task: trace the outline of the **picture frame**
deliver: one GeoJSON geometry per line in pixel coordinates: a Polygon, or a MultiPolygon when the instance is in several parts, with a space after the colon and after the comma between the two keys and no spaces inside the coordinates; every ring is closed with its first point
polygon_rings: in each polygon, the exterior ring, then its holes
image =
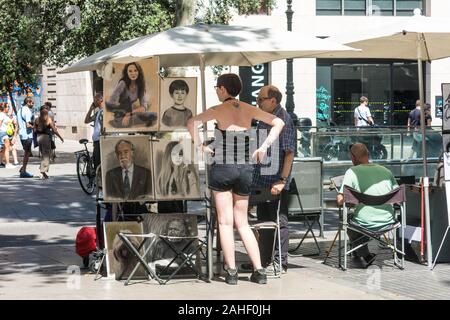
{"type": "Polygon", "coordinates": [[[101,167],[103,186],[103,197],[105,201],[114,202],[150,201],[154,200],[154,192],[152,154],[152,146],[150,142],[150,137],[145,135],[124,135],[122,136],[102,136],[100,140],[101,160],[101,167]]]}
{"type": "MultiPolygon", "coordinates": [[[[171,213],[167,214],[151,214],[145,215],[142,222],[144,233],[152,233],[158,236],[191,237],[182,239],[170,239],[165,241],[158,237],[151,248],[147,248],[148,252],[145,259],[151,268],[161,277],[168,276],[182,263],[183,258],[172,261],[176,256],[176,252],[168,245],[166,241],[171,241],[171,243],[176,249],[181,251],[186,254],[191,254],[195,255],[194,259],[196,268],[200,269],[200,255],[196,250],[198,243],[198,239],[191,238],[198,236],[197,215],[178,213],[171,213]]],[[[191,268],[187,266],[183,266],[177,274],[177,277],[191,276],[195,274],[191,268]]]]}
{"type": "MultiPolygon", "coordinates": [[[[143,232],[143,224],[133,221],[124,221],[120,222],[104,222],[104,234],[106,254],[107,278],[114,278],[118,280],[126,279],[135,267],[138,262],[138,260],[125,245],[118,235],[119,233],[142,234],[143,232]]],[[[140,266],[133,276],[133,279],[146,279],[148,276],[142,266],[140,266]]],[[[137,249],[143,240],[136,237],[129,237],[130,241],[137,249]]],[[[141,254],[143,254],[143,249],[141,249],[141,254]]]]}
{"type": "Polygon", "coordinates": [[[188,120],[197,114],[197,77],[167,77],[160,79],[160,107],[159,112],[160,116],[159,127],[159,131],[172,131],[180,129],[186,129],[188,120]]]}
{"type": "Polygon", "coordinates": [[[200,180],[198,164],[194,162],[195,156],[194,151],[195,151],[190,139],[185,136],[173,135],[171,140],[164,138],[152,141],[153,161],[155,200],[178,200],[201,199],[200,180]]]}
{"type": "Polygon", "coordinates": [[[131,132],[150,132],[158,130],[159,106],[159,62],[158,58],[151,58],[134,62],[126,64],[120,63],[112,63],[111,74],[104,79],[104,95],[105,107],[103,125],[104,130],[108,133],[131,132]]]}

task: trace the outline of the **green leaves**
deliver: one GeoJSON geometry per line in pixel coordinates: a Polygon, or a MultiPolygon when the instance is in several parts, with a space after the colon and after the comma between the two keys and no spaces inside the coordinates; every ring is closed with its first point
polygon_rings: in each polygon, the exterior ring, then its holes
{"type": "Polygon", "coordinates": [[[178,20],[189,21],[188,17],[200,9],[206,12],[203,23],[228,23],[232,16],[232,9],[242,14],[250,14],[259,10],[264,2],[270,8],[274,7],[275,0],[160,0],[70,0],[17,0],[13,2],[9,0],[0,0],[0,87],[15,80],[22,82],[32,82],[40,72],[43,63],[52,65],[63,66],[83,57],[88,56],[122,41],[168,29],[179,24],[178,20]]]}

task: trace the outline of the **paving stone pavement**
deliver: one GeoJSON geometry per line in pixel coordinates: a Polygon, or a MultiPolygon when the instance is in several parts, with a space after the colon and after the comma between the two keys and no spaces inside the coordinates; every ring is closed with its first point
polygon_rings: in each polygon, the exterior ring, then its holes
{"type": "MultiPolygon", "coordinates": [[[[83,193],[76,178],[74,151],[81,149],[76,141],[66,141],[63,145],[57,144],[58,156],[50,168],[50,179],[44,182],[36,178],[22,180],[18,176],[18,169],[0,169],[0,176],[2,183],[0,201],[0,299],[203,299],[376,299],[450,299],[450,264],[438,264],[434,271],[429,271],[426,266],[408,261],[404,271],[399,270],[392,265],[388,251],[374,244],[370,249],[379,253],[374,266],[367,270],[350,267],[344,272],[336,268],[337,261],[335,250],[325,266],[322,262],[325,252],[329,247],[337,226],[337,215],[330,211],[325,214],[325,238],[318,238],[322,254],[317,256],[290,256],[288,273],[277,279],[270,279],[266,286],[257,285],[248,281],[249,274],[240,272],[239,286],[230,286],[225,284],[222,276],[215,276],[210,284],[194,279],[177,279],[162,287],[154,281],[141,282],[125,287],[122,282],[105,278],[95,281],[95,275],[78,267],[82,265],[81,258],[76,255],[74,245],[75,236],[81,226],[95,225],[95,205],[94,198],[83,193]]],[[[291,249],[299,240],[299,236],[305,229],[302,222],[292,222],[291,249]]],[[[299,251],[305,255],[314,253],[316,247],[309,237],[299,251]]],[[[237,241],[237,262],[241,263],[249,261],[242,244],[237,241]]],[[[31,158],[29,169],[34,175],[38,173],[39,158],[31,158]]],[[[190,210],[202,210],[198,203],[189,203],[190,210]]],[[[215,272],[221,272],[221,263],[215,263],[215,272]]],[[[204,232],[204,224],[199,223],[200,232],[204,232]]]]}

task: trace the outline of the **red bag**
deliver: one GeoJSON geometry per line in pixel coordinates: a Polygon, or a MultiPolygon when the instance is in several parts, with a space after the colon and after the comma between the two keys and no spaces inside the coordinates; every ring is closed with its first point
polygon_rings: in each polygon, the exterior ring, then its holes
{"type": "Polygon", "coordinates": [[[87,257],[92,252],[97,249],[96,248],[96,228],[94,227],[82,227],[78,232],[76,238],[76,253],[83,258],[87,257]]]}

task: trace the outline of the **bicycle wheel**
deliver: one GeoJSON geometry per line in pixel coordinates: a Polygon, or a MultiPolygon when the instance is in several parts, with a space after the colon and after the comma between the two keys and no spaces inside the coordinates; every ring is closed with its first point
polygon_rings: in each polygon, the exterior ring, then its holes
{"type": "Polygon", "coordinates": [[[78,179],[82,189],[86,194],[90,195],[94,192],[95,188],[95,173],[94,173],[92,160],[85,154],[80,154],[77,160],[77,173],[78,179]]]}

